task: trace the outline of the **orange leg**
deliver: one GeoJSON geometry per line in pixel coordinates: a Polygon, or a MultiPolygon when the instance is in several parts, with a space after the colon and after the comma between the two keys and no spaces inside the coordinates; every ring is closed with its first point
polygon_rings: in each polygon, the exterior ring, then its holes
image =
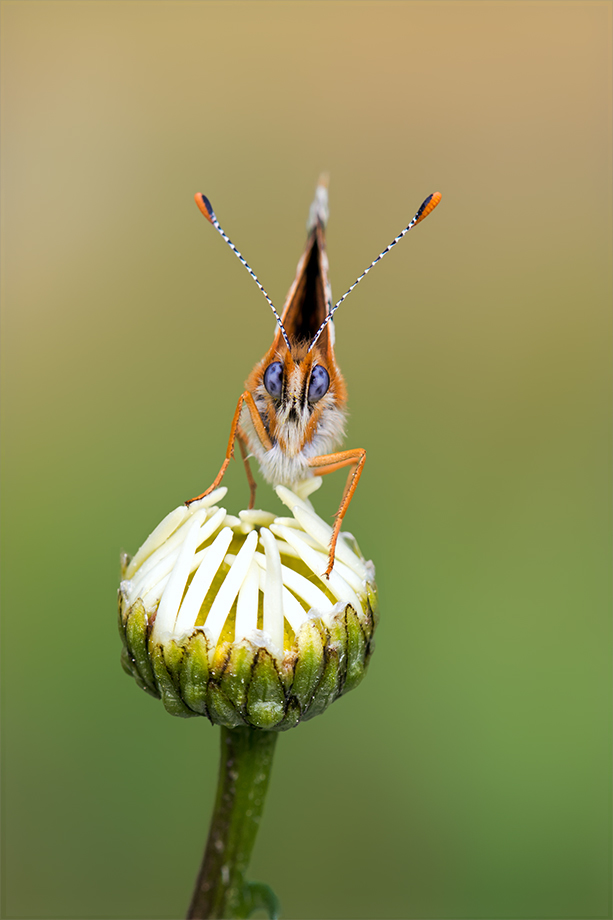
{"type": "Polygon", "coordinates": [[[366,457],[366,450],[359,448],[350,450],[316,457],[309,460],[309,465],[313,470],[314,475],[322,476],[348,466],[351,466],[339,509],[335,516],[335,522],[329,549],[328,565],[324,576],[328,579],[334,565],[335,549],[343,518],[348,508],[360,478],[366,457]]]}
{"type": "MultiPolygon", "coordinates": [[[[270,449],[272,445],[256,406],[252,394],[246,390],[239,398],[232,422],[230,436],[224,461],[213,483],[201,494],[185,502],[188,505],[204,497],[218,487],[234,454],[234,442],[239,437],[239,445],[244,436],[240,426],[240,418],[243,405],[247,407],[257,435],[265,449],[270,449]]],[[[255,498],[255,483],[249,469],[248,477],[251,493],[251,502],[255,498]]],[[[248,470],[248,465],[245,453],[243,455],[248,470]]],[[[243,448],[241,444],[241,453],[243,448]]]]}
{"type": "Polygon", "coordinates": [[[257,484],[253,477],[248,457],[248,441],[240,426],[237,430],[237,438],[250,490],[250,498],[248,507],[251,509],[255,507],[255,499],[257,484]]]}

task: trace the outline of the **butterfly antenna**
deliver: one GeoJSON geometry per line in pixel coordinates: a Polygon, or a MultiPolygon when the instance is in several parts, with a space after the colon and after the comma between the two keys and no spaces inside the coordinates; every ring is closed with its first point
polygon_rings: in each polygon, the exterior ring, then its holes
{"type": "Polygon", "coordinates": [[[334,306],[329,306],[328,314],[317,331],[309,347],[309,351],[313,348],[326,326],[332,319],[334,314],[338,308],[358,284],[387,253],[412,229],[429,215],[439,203],[442,197],[439,192],[435,192],[427,197],[418,210],[410,222],[377,257],[356,280],[336,303],[334,306]]]}
{"type": "Polygon", "coordinates": [[[271,309],[288,348],[291,350],[290,343],[285,329],[282,323],[281,318],[275,308],[267,292],[245,259],[223,230],[218,221],[214,211],[209,201],[203,193],[195,193],[195,201],[200,211],[213,226],[226,242],[242,264],[246,269],[264,296],[271,309]]]}

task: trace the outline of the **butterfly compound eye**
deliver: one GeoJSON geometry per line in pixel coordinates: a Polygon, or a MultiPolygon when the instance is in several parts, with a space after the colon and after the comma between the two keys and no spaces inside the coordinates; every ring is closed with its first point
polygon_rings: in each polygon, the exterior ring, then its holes
{"type": "Polygon", "coordinates": [[[282,394],[283,368],[281,362],[273,362],[266,370],[264,374],[264,385],[269,394],[278,399],[282,394]]]}
{"type": "Polygon", "coordinates": [[[322,365],[315,365],[313,368],[309,385],[308,398],[311,402],[315,402],[319,400],[325,395],[328,390],[330,382],[328,373],[322,365]]]}

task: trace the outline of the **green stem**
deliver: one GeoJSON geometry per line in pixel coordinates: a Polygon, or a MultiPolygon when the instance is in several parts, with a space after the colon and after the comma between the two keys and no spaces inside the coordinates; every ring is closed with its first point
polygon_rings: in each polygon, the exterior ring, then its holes
{"type": "Polygon", "coordinates": [[[232,729],[222,727],[220,768],[217,794],[205,853],[188,914],[188,920],[209,920],[213,918],[247,918],[257,908],[267,909],[272,917],[277,915],[278,906],[273,892],[264,885],[247,883],[245,877],[264,804],[277,736],[276,732],[243,727],[232,729]]]}

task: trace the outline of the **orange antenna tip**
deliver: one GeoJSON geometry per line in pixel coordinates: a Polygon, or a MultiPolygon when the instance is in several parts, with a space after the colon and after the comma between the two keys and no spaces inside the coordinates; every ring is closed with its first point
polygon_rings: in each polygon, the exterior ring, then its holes
{"type": "Polygon", "coordinates": [[[214,225],[214,222],[216,218],[215,214],[209,201],[203,193],[195,193],[194,199],[200,211],[210,223],[214,225]]]}
{"type": "Polygon", "coordinates": [[[428,196],[419,209],[415,217],[415,225],[428,216],[440,202],[442,197],[441,192],[435,192],[428,196]]]}

